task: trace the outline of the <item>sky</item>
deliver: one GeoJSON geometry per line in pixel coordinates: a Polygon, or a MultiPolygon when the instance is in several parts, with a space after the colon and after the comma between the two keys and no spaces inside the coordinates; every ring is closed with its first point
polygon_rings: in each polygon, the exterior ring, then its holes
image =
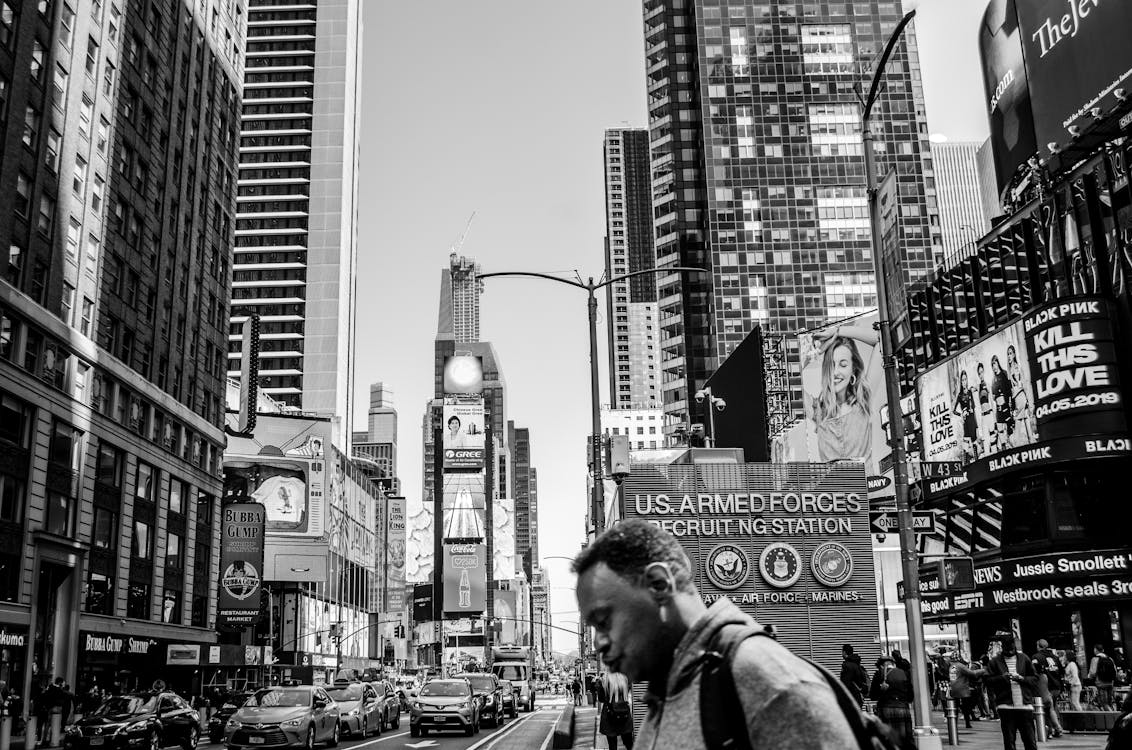
{"type": "MultiPolygon", "coordinates": [[[[641,0],[431,0],[427,2],[363,0],[364,38],[362,85],[360,198],[354,416],[356,429],[365,429],[369,383],[383,380],[392,390],[399,417],[398,469],[405,496],[421,493],[421,421],[433,388],[433,342],[436,332],[440,272],[472,213],[476,214],[459,252],[478,261],[485,272],[519,270],[599,277],[603,269],[604,187],[601,144],[606,127],[647,127],[641,0]]],[[[538,470],[540,553],[551,578],[551,608],[556,626],[575,631],[577,617],[568,560],[548,558],[573,556],[584,539],[585,450],[590,404],[586,295],[580,290],[541,280],[487,279],[481,305],[481,336],[494,343],[507,383],[508,418],[531,430],[532,463],[538,470]]],[[[954,140],[984,140],[987,134],[975,33],[987,0],[918,0],[916,23],[930,131],[954,140]]],[[[577,637],[555,630],[555,650],[576,650],[577,637]]],[[[601,354],[603,393],[606,383],[604,345],[601,354]]],[[[598,338],[604,343],[604,311],[598,338]]]]}

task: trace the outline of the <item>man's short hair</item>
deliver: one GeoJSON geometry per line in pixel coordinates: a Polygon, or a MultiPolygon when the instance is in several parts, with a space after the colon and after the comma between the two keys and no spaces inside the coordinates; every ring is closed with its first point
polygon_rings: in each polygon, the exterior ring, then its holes
{"type": "Polygon", "coordinates": [[[571,569],[579,576],[599,563],[604,563],[615,573],[623,578],[639,584],[648,566],[653,563],[662,563],[667,565],[672,574],[677,592],[695,593],[689,559],[674,536],[651,523],[640,519],[620,521],[601,535],[590,545],[577,554],[571,569]]]}
{"type": "Polygon", "coordinates": [[[1047,640],[1043,638],[1038,640],[1036,645],[1039,650],[1043,650],[1048,648],[1049,644],[1047,640]]]}
{"type": "Polygon", "coordinates": [[[854,654],[854,647],[849,644],[844,644],[842,647],[843,652],[850,654],[854,654]]]}

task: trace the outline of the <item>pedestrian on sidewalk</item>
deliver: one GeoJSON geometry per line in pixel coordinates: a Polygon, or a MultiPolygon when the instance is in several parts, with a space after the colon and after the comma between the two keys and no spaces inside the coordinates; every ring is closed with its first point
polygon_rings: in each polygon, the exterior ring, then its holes
{"type": "Polygon", "coordinates": [[[855,653],[853,645],[845,644],[842,648],[843,661],[839,677],[859,706],[863,705],[864,695],[868,688],[868,676],[861,664],[861,657],[855,653]]]}
{"type": "Polygon", "coordinates": [[[582,685],[580,680],[576,677],[572,681],[571,689],[575,706],[581,706],[582,702],[582,685]]]}
{"type": "Polygon", "coordinates": [[[876,713],[898,736],[901,749],[912,750],[915,746],[912,722],[911,704],[913,699],[913,690],[909,675],[890,658],[881,656],[876,663],[876,667],[870,688],[870,698],[876,701],[876,713]]]}
{"type": "Polygon", "coordinates": [[[1002,650],[992,658],[988,668],[987,685],[993,692],[1000,722],[1005,750],[1016,750],[1015,734],[1021,735],[1024,750],[1037,750],[1035,722],[1032,707],[1033,699],[1037,692],[1038,679],[1031,660],[1024,654],[1017,651],[1013,636],[1002,636],[1002,650]]]}
{"type": "Polygon", "coordinates": [[[949,689],[951,697],[957,700],[965,721],[965,728],[970,729],[973,721],[977,721],[978,717],[974,716],[978,701],[974,686],[984,673],[981,669],[973,669],[962,662],[958,654],[956,654],[949,670],[949,675],[951,679],[949,689]]]}
{"type": "Polygon", "coordinates": [[[1080,702],[1080,698],[1082,690],[1082,682],[1080,672],[1080,668],[1077,662],[1077,654],[1075,650],[1070,650],[1065,653],[1064,660],[1064,665],[1065,685],[1068,691],[1068,699],[1071,711],[1081,711],[1082,707],[1080,702]]]}
{"type": "Polygon", "coordinates": [[[1062,736],[1062,727],[1059,714],[1056,707],[1056,702],[1062,693],[1064,675],[1060,661],[1050,648],[1047,640],[1039,639],[1036,644],[1038,649],[1032,659],[1038,678],[1038,695],[1043,699],[1043,710],[1047,723],[1052,728],[1051,737],[1056,738],[1062,736]]]}
{"type": "Polygon", "coordinates": [[[637,749],[703,750],[720,747],[748,747],[752,750],[843,750],[857,746],[857,739],[823,673],[766,635],[764,630],[724,596],[707,609],[694,583],[689,560],[673,535],[643,520],[627,520],[608,529],[574,559],[573,570],[578,575],[577,597],[583,621],[595,629],[594,645],[607,666],[634,681],[648,681],[647,714],[637,736],[637,749]]]}
{"type": "Polygon", "coordinates": [[[634,742],[633,733],[633,720],[631,702],[631,693],[627,678],[622,674],[614,672],[605,673],[597,682],[595,686],[600,707],[599,724],[599,732],[607,738],[610,750],[617,750],[619,737],[628,750],[632,750],[634,742]]]}
{"type": "Polygon", "coordinates": [[[1114,687],[1116,676],[1115,665],[1111,657],[1106,654],[1103,645],[1097,644],[1094,648],[1094,655],[1090,663],[1088,678],[1093,679],[1097,694],[1094,702],[1102,710],[1115,710],[1116,706],[1114,698],[1114,687]]]}

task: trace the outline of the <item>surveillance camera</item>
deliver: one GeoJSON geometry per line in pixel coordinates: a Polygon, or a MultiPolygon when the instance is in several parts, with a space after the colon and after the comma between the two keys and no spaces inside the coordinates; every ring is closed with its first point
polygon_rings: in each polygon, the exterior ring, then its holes
{"type": "Polygon", "coordinates": [[[886,534],[880,533],[879,534],[875,534],[875,538],[878,544],[883,544],[886,539],[886,534]]]}
{"type": "Polygon", "coordinates": [[[713,399],[713,403],[717,411],[721,412],[725,409],[727,404],[725,400],[721,398],[713,399]]]}
{"type": "Polygon", "coordinates": [[[693,395],[697,403],[702,403],[706,396],[705,392],[703,390],[699,390],[693,395]]]}

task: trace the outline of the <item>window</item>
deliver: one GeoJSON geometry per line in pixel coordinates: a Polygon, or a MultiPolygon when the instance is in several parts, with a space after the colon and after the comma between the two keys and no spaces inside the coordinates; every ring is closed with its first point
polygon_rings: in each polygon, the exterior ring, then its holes
{"type": "Polygon", "coordinates": [[[84,611],[96,614],[113,615],[113,583],[111,577],[90,569],[84,591],[84,611]]]}
{"type": "Polygon", "coordinates": [[[78,133],[85,139],[89,140],[90,137],[91,125],[93,114],[94,102],[84,93],[81,103],[78,122],[78,133]]]}
{"type": "Polygon", "coordinates": [[[152,547],[151,528],[148,523],[135,519],[133,522],[133,533],[131,541],[131,557],[136,559],[149,560],[152,556],[152,547]]]}
{"type": "Polygon", "coordinates": [[[68,282],[64,281],[61,302],[61,319],[70,326],[73,322],[73,311],[76,292],[76,288],[68,282]]]}
{"type": "Polygon", "coordinates": [[[154,493],[156,484],[157,474],[156,470],[152,467],[140,461],[137,466],[136,475],[135,497],[139,500],[150,502],[154,502],[154,493]]]}
{"type": "Polygon", "coordinates": [[[95,234],[88,234],[86,250],[86,255],[87,269],[89,273],[93,274],[97,268],[98,260],[100,255],[101,243],[100,239],[95,234]]]}
{"type": "Polygon", "coordinates": [[[25,112],[25,125],[22,140],[25,146],[34,150],[37,146],[41,120],[41,115],[33,106],[28,105],[25,112]]]}
{"type": "Polygon", "coordinates": [[[204,627],[206,623],[207,603],[206,597],[202,595],[198,595],[194,593],[192,600],[191,620],[190,624],[195,627],[204,627]]]}
{"type": "Polygon", "coordinates": [[[98,62],[99,46],[98,42],[93,36],[89,36],[86,54],[85,68],[87,73],[92,76],[95,74],[98,62]]]}
{"type": "Polygon", "coordinates": [[[91,331],[93,316],[93,301],[85,297],[83,299],[80,327],[80,331],[84,336],[89,336],[91,331]]]}
{"type": "Polygon", "coordinates": [[[29,214],[31,195],[31,180],[24,173],[20,172],[17,177],[17,189],[15,197],[14,211],[18,214],[25,217],[29,214]]]}
{"type": "Polygon", "coordinates": [[[184,515],[184,497],[186,493],[186,489],[183,482],[175,478],[171,478],[170,482],[169,499],[169,504],[168,508],[170,513],[175,513],[180,515],[184,515]]]}
{"type": "Polygon", "coordinates": [[[210,493],[200,492],[197,499],[197,513],[196,518],[197,524],[211,527],[213,520],[213,514],[214,498],[210,493]]]}
{"type": "Polygon", "coordinates": [[[181,603],[182,595],[180,591],[167,589],[163,593],[162,612],[162,622],[167,623],[180,623],[181,619],[181,603]]]}
{"type": "MultiPolygon", "coordinates": [[[[13,242],[9,248],[7,268],[5,276],[9,283],[16,287],[20,286],[23,265],[25,258],[22,246],[13,242]]],[[[6,344],[11,345],[9,338],[6,344]]],[[[10,322],[5,319],[5,323],[10,322]]]]}
{"type": "Polygon", "coordinates": [[[127,617],[138,619],[150,619],[150,585],[148,584],[130,582],[127,594],[127,617]]]}
{"type": "Polygon", "coordinates": [[[73,530],[74,502],[73,498],[68,495],[59,492],[49,491],[47,497],[47,504],[45,526],[46,532],[62,536],[70,536],[73,530]]]}
{"type": "Polygon", "coordinates": [[[53,106],[59,109],[65,109],[66,101],[65,101],[68,77],[68,71],[61,64],[57,64],[55,71],[55,76],[52,85],[52,102],[53,106]]]}
{"type": "Polygon", "coordinates": [[[22,522],[23,517],[24,481],[12,474],[0,473],[0,520],[16,523],[22,522]]]}
{"type": "Polygon", "coordinates": [[[78,471],[79,452],[82,432],[63,422],[56,420],[54,422],[50,441],[48,458],[50,462],[58,464],[74,471],[78,471]]]}
{"type": "Polygon", "coordinates": [[[165,562],[166,568],[182,569],[184,567],[183,550],[183,541],[181,535],[171,532],[167,534],[167,542],[165,562]]]}
{"type": "Polygon", "coordinates": [[[108,96],[112,94],[116,72],[116,68],[113,63],[108,60],[104,69],[103,82],[103,92],[108,96]]]}
{"type": "Polygon", "coordinates": [[[15,20],[15,12],[12,5],[6,0],[0,3],[0,45],[11,48],[14,37],[15,20]]]}
{"type": "Polygon", "coordinates": [[[60,41],[70,50],[73,42],[73,31],[75,14],[71,7],[65,2],[61,12],[61,24],[62,28],[59,37],[60,41]]]}
{"type": "Polygon", "coordinates": [[[122,451],[107,443],[103,442],[99,445],[96,464],[96,481],[105,485],[113,487],[120,487],[121,483],[124,458],[122,451]]]}
{"type": "Polygon", "coordinates": [[[103,197],[105,186],[105,182],[104,178],[96,173],[94,178],[91,202],[91,208],[96,211],[100,209],[103,201],[103,197]]]}
{"type": "Polygon", "coordinates": [[[79,200],[84,200],[87,177],[87,160],[80,155],[76,155],[76,160],[72,176],[72,188],[75,195],[79,200]]]}
{"type": "Polygon", "coordinates": [[[67,257],[73,260],[77,258],[81,236],[81,223],[73,216],[69,218],[65,247],[67,257]]]}
{"type": "Polygon", "coordinates": [[[97,134],[96,145],[99,152],[105,154],[108,144],[110,122],[104,117],[100,117],[97,134]]]}
{"type": "Polygon", "coordinates": [[[38,217],[37,218],[37,230],[45,235],[50,236],[53,232],[56,201],[54,197],[42,192],[40,197],[38,217]]]}
{"type": "Polygon", "coordinates": [[[94,548],[111,551],[116,549],[118,534],[118,514],[111,510],[96,506],[94,510],[91,543],[94,548]]]}
{"type": "Polygon", "coordinates": [[[33,81],[40,83],[42,77],[45,52],[42,44],[36,38],[33,43],[30,67],[30,75],[33,81]]]}

